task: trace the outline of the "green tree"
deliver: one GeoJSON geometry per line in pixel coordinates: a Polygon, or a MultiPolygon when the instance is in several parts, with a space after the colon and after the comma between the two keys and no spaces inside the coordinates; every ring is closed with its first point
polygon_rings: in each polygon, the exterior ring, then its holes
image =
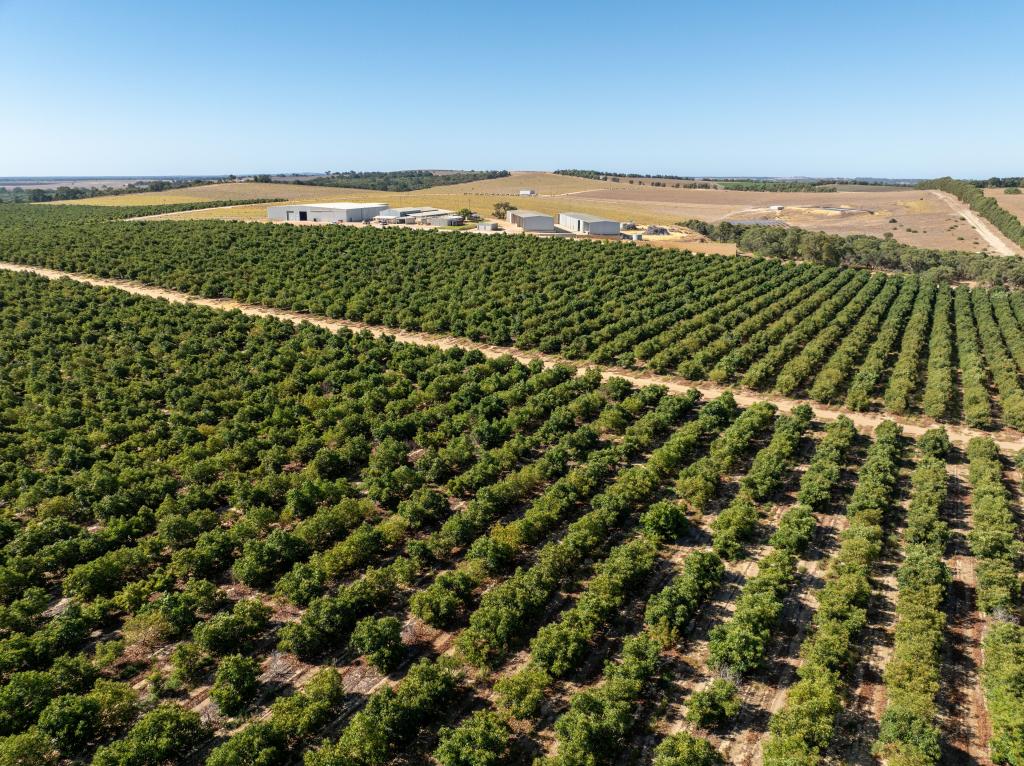
{"type": "Polygon", "coordinates": [[[123,739],[98,749],[92,761],[92,766],[153,766],[171,761],[177,761],[191,749],[205,741],[211,732],[210,726],[204,723],[198,713],[185,710],[176,704],[164,703],[141,718],[123,739]]]}
{"type": "Polygon", "coordinates": [[[210,694],[223,714],[230,716],[237,714],[250,702],[255,698],[259,686],[258,679],[260,672],[260,665],[255,659],[236,654],[224,658],[219,665],[210,694]]]}
{"type": "Polygon", "coordinates": [[[736,716],[740,712],[741,704],[735,684],[725,679],[715,679],[706,689],[696,692],[691,696],[687,708],[686,719],[699,726],[705,728],[720,726],[736,716]]]}
{"type": "Polygon", "coordinates": [[[652,766],[722,766],[725,762],[719,752],[707,741],[696,737],[686,732],[682,732],[664,739],[655,750],[652,766]]]}
{"type": "Polygon", "coordinates": [[[371,664],[383,673],[388,673],[394,669],[400,661],[403,653],[403,645],[401,639],[401,623],[397,618],[388,616],[381,618],[367,617],[358,622],[350,639],[351,646],[371,664]]]}
{"type": "Polygon", "coordinates": [[[494,766],[507,762],[511,735],[511,731],[507,723],[498,715],[490,711],[476,711],[455,728],[445,727],[441,729],[439,744],[434,754],[435,759],[443,766],[494,766]]]}

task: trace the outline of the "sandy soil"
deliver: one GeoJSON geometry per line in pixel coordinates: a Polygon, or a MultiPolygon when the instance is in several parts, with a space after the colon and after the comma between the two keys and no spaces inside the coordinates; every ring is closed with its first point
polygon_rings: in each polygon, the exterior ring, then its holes
{"type": "MultiPolygon", "coordinates": [[[[401,342],[438,346],[442,348],[462,348],[478,350],[488,357],[510,356],[524,363],[537,359],[549,366],[560,364],[576,367],[581,373],[590,368],[598,369],[604,377],[621,377],[637,385],[659,384],[676,394],[695,388],[706,398],[714,398],[729,390],[741,406],[748,406],[759,401],[771,401],[783,412],[789,412],[807,401],[701,381],[689,381],[680,377],[639,372],[621,367],[597,365],[533,351],[525,351],[475,342],[465,338],[404,330],[268,307],[244,304],[228,299],[210,299],[127,280],[109,279],[20,264],[0,262],[0,269],[17,272],[28,272],[52,279],[67,278],[90,285],[120,289],[135,294],[226,311],[237,310],[250,316],[265,316],[296,322],[305,322],[334,331],[342,329],[368,332],[376,336],[388,335],[401,342]]],[[[844,407],[814,403],[816,417],[828,422],[842,415],[849,417],[860,431],[870,434],[882,421],[892,420],[901,424],[906,435],[915,438],[936,424],[929,419],[868,412],[855,412],[844,407]]],[[[991,437],[1001,451],[1013,456],[1024,447],[1024,436],[1009,429],[988,432],[960,425],[944,424],[952,443],[964,446],[972,438],[979,436],[991,437]]]]}
{"type": "Polygon", "coordinates": [[[972,230],[960,219],[960,214],[925,192],[914,189],[824,192],[755,192],[622,186],[618,183],[614,188],[576,193],[568,199],[619,205],[625,210],[640,209],[670,222],[694,218],[709,221],[763,219],[776,219],[793,226],[837,234],[868,234],[881,237],[890,232],[897,240],[918,246],[978,251],[987,244],[982,238],[975,244],[972,230]],[[771,206],[784,206],[781,211],[771,210],[771,206]],[[889,223],[895,217],[897,224],[889,223]]]}
{"type": "Polygon", "coordinates": [[[1024,255],[1024,249],[1004,236],[998,229],[987,220],[951,194],[937,190],[930,190],[930,193],[945,203],[955,212],[964,218],[978,233],[987,244],[990,251],[996,254],[1005,256],[1024,255]]]}

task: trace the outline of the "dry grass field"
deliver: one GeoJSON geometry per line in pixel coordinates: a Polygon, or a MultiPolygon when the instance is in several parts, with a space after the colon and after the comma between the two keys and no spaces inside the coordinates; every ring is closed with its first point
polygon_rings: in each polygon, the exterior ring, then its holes
{"type": "MultiPolygon", "coordinates": [[[[606,182],[542,172],[515,172],[509,177],[403,193],[285,184],[230,183],[127,196],[119,195],[82,200],[76,204],[154,204],[226,199],[282,198],[297,202],[336,201],[379,201],[391,204],[427,204],[448,209],[468,208],[485,215],[501,200],[549,214],[570,210],[643,223],[669,224],[692,218],[710,221],[778,218],[789,225],[836,234],[892,235],[901,242],[923,247],[982,251],[986,241],[950,207],[932,195],[917,190],[888,187],[830,193],[798,192],[777,193],[652,187],[648,185],[606,182]],[[535,189],[536,197],[518,197],[520,188],[535,189]],[[769,209],[780,204],[783,210],[769,209]]],[[[197,219],[266,220],[265,204],[220,209],[200,210],[174,217],[197,219]]],[[[1000,203],[1020,214],[1024,211],[1024,196],[1000,196],[1000,203]]]]}
{"type": "Polygon", "coordinates": [[[1024,221],[1024,194],[1010,195],[1006,194],[1004,189],[987,188],[983,190],[985,196],[995,198],[998,204],[1005,209],[1013,213],[1024,221]]]}

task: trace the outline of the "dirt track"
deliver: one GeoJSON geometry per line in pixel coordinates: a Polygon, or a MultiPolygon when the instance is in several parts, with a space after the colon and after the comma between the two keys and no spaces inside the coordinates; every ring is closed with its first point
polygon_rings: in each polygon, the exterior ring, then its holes
{"type": "Polygon", "coordinates": [[[993,249],[996,254],[1004,256],[1024,256],[1024,250],[1007,239],[986,220],[973,211],[970,207],[951,194],[936,190],[931,190],[931,193],[947,204],[952,210],[962,216],[980,235],[993,249]]]}
{"type": "MultiPolygon", "coordinates": [[[[398,342],[477,350],[488,357],[511,356],[524,363],[539,359],[547,366],[562,364],[575,367],[581,372],[591,368],[599,369],[604,377],[621,377],[637,385],[659,384],[676,394],[695,388],[706,398],[714,398],[729,390],[733,392],[738,403],[745,407],[762,400],[772,402],[784,413],[807,401],[700,381],[689,381],[678,376],[660,375],[612,366],[600,365],[533,351],[526,351],[476,342],[465,338],[404,330],[263,306],[245,304],[229,299],[202,297],[128,280],[103,278],[28,265],[0,262],[0,270],[32,273],[51,279],[66,278],[89,285],[114,288],[134,294],[225,311],[237,310],[246,315],[275,318],[295,322],[305,322],[330,330],[366,331],[375,336],[391,336],[398,342]]],[[[836,420],[840,415],[847,415],[861,432],[870,433],[884,420],[899,422],[908,436],[915,438],[937,424],[922,418],[912,418],[872,412],[856,412],[843,407],[813,403],[816,417],[826,421],[836,420]]],[[[1024,436],[1008,430],[987,432],[960,425],[944,424],[951,441],[962,446],[975,436],[991,436],[1003,452],[1014,455],[1024,447],[1024,436]]]]}

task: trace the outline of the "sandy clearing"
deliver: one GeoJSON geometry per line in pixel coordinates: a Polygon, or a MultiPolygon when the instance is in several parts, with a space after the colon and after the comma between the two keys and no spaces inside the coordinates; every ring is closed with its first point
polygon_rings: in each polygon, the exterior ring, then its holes
{"type": "Polygon", "coordinates": [[[996,254],[1006,256],[1024,256],[1024,250],[1008,239],[991,224],[968,206],[951,194],[937,190],[930,190],[930,193],[944,202],[955,212],[969,222],[978,233],[992,248],[996,254]]]}
{"type": "MultiPolygon", "coordinates": [[[[406,330],[257,305],[251,305],[224,298],[205,298],[182,292],[122,279],[103,278],[30,265],[0,262],[0,270],[31,273],[50,279],[67,278],[80,283],[118,289],[138,295],[225,311],[237,310],[249,316],[268,317],[299,323],[304,322],[333,331],[344,329],[356,332],[365,331],[376,337],[389,336],[400,342],[479,351],[489,358],[510,356],[523,363],[539,360],[546,366],[563,365],[575,367],[580,374],[591,368],[599,370],[604,378],[619,377],[641,386],[655,384],[662,385],[675,394],[696,388],[704,398],[714,398],[730,390],[739,405],[746,407],[760,401],[773,402],[783,413],[809,401],[701,381],[692,381],[676,376],[647,373],[620,367],[596,364],[543,353],[481,343],[458,337],[406,330]]],[[[868,412],[856,412],[843,407],[812,402],[816,417],[827,422],[845,414],[861,432],[870,433],[884,421],[891,420],[901,424],[906,435],[916,438],[935,425],[930,419],[868,412]]],[[[952,442],[962,446],[975,437],[991,437],[1003,453],[1013,456],[1024,447],[1024,436],[1008,429],[987,432],[961,425],[943,424],[952,442]]]]}

